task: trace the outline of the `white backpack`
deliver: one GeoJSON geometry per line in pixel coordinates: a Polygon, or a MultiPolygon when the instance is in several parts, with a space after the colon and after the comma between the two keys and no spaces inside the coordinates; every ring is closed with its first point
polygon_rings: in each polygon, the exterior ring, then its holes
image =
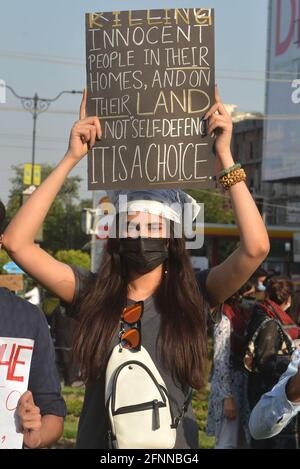
{"type": "Polygon", "coordinates": [[[122,348],[118,345],[113,350],[107,366],[105,397],[109,423],[109,444],[111,448],[124,449],[169,449],[174,448],[176,440],[176,429],[186,410],[191,400],[191,394],[186,400],[180,416],[174,419],[166,386],[162,378],[148,352],[142,346],[139,351],[122,348]]]}

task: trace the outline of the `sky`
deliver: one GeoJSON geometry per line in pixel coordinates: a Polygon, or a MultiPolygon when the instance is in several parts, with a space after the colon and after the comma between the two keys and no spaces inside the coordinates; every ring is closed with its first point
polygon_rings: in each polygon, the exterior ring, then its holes
{"type": "MultiPolygon", "coordinates": [[[[222,99],[225,103],[237,105],[239,111],[255,111],[264,112],[265,83],[264,78],[266,61],[268,0],[210,0],[202,4],[193,0],[164,0],[163,5],[161,0],[133,0],[123,1],[111,0],[109,3],[97,0],[53,0],[46,2],[39,0],[11,0],[1,4],[0,49],[0,77],[21,96],[32,96],[36,93],[43,98],[52,98],[64,90],[82,90],[85,85],[85,27],[84,14],[88,12],[189,7],[215,7],[216,33],[216,79],[222,99]]],[[[13,172],[10,166],[31,163],[33,120],[31,114],[23,110],[21,103],[7,90],[6,103],[0,104],[0,198],[7,203],[13,172]]],[[[63,157],[66,151],[71,127],[77,119],[81,96],[65,94],[57,101],[52,103],[48,111],[39,115],[37,122],[36,163],[44,163],[57,164],[63,157]]],[[[71,174],[79,174],[82,178],[80,198],[90,198],[92,193],[87,191],[87,163],[84,158],[71,174]]]]}

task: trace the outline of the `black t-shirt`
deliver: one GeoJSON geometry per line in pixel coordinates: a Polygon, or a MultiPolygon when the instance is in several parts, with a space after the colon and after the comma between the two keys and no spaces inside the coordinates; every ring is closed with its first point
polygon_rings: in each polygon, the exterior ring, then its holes
{"type": "MultiPolygon", "coordinates": [[[[105,404],[105,376],[101,376],[99,379],[92,383],[87,383],[84,403],[79,424],[76,447],[81,449],[86,448],[92,449],[107,448],[106,438],[107,430],[105,404]]],[[[171,404],[174,415],[179,415],[187,396],[189,390],[189,386],[183,386],[178,382],[174,381],[170,370],[167,370],[163,365],[156,349],[156,343],[158,334],[160,327],[160,316],[155,305],[154,297],[151,296],[144,301],[144,311],[141,319],[142,337],[142,345],[147,350],[164,380],[171,397],[171,404]]],[[[175,448],[179,449],[192,448],[198,448],[198,426],[190,404],[188,410],[178,428],[175,448]]],[[[76,311],[76,304],[88,280],[92,278],[96,274],[74,267],[73,268],[76,280],[75,296],[73,302],[74,311],[76,311]]],[[[204,300],[204,308],[209,309],[207,293],[205,285],[208,270],[196,274],[197,281],[204,300]]],[[[113,348],[118,342],[118,337],[116,333],[115,341],[112,345],[113,348]]]]}
{"type": "Polygon", "coordinates": [[[21,299],[5,288],[0,288],[0,337],[30,339],[34,341],[33,351],[29,379],[28,388],[32,393],[35,404],[40,408],[41,415],[53,415],[65,417],[66,413],[66,406],[61,394],[60,383],[55,364],[55,354],[47,322],[42,312],[35,306],[26,301],[21,299]]]}

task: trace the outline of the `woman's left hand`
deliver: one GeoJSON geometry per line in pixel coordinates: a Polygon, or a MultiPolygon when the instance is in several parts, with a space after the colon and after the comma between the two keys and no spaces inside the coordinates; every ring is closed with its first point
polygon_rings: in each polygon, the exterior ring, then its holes
{"type": "Polygon", "coordinates": [[[235,401],[233,397],[226,397],[225,399],[224,397],[223,408],[224,415],[227,419],[231,420],[235,420],[237,417],[237,409],[235,401]]]}
{"type": "Polygon", "coordinates": [[[216,156],[218,157],[222,166],[223,158],[228,157],[229,153],[231,156],[231,141],[232,137],[233,125],[232,120],[225,108],[222,102],[216,85],[215,90],[215,103],[206,114],[203,119],[208,119],[208,134],[210,135],[214,132],[216,136],[215,145],[216,156]]]}

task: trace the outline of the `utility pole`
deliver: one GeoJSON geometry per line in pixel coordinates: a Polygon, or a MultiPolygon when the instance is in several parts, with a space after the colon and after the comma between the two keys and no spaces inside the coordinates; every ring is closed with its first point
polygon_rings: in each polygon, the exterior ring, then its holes
{"type": "Polygon", "coordinates": [[[36,135],[36,129],[37,119],[38,115],[48,110],[49,106],[55,101],[56,101],[64,94],[82,94],[82,91],[68,90],[61,91],[55,98],[40,98],[36,92],[33,97],[29,97],[23,96],[18,95],[12,87],[4,84],[0,84],[0,86],[4,86],[11,91],[14,96],[21,101],[23,108],[31,113],[33,117],[33,123],[32,146],[32,157],[31,180],[31,185],[33,185],[34,173],[35,157],[36,135]]]}

